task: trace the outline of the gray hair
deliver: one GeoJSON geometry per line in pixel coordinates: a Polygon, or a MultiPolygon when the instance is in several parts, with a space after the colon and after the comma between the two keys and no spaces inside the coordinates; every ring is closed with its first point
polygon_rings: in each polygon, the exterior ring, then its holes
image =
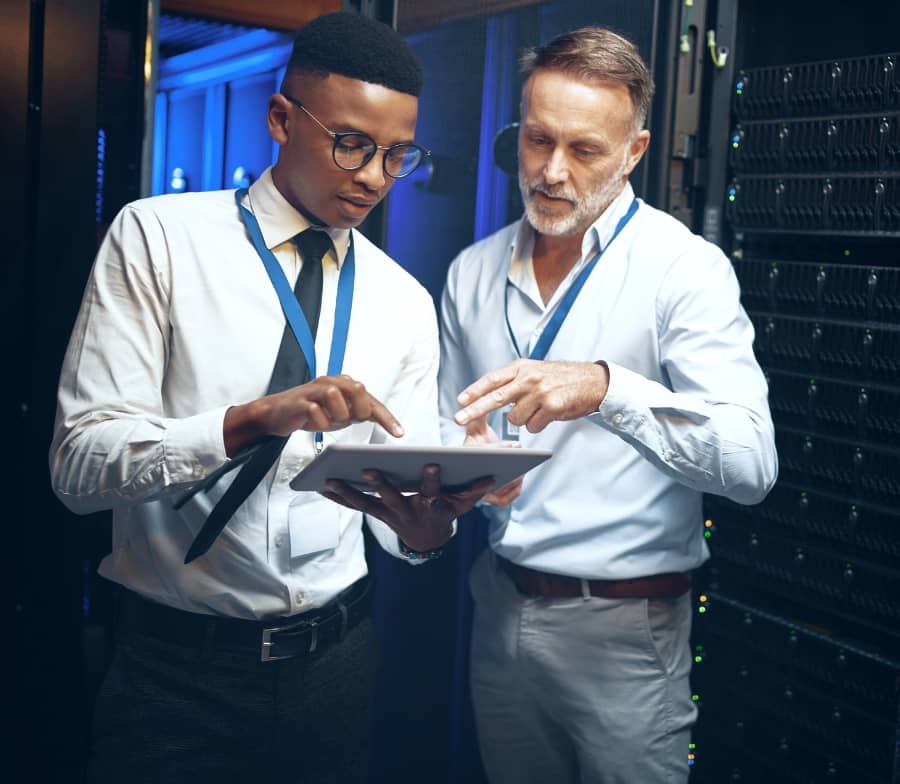
{"type": "Polygon", "coordinates": [[[633,132],[635,133],[643,127],[654,91],[654,84],[648,69],[634,44],[622,36],[605,27],[586,27],[558,35],[548,43],[525,50],[520,58],[520,71],[524,83],[538,69],[555,70],[586,80],[615,82],[628,88],[633,106],[633,132]]]}

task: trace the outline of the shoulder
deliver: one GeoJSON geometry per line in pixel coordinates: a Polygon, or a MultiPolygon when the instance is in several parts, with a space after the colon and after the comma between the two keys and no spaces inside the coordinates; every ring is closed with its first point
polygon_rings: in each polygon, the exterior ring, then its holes
{"type": "Polygon", "coordinates": [[[380,291],[388,288],[401,298],[433,308],[431,296],[415,277],[359,231],[353,230],[353,239],[356,262],[356,274],[367,290],[380,291]]]}
{"type": "Polygon", "coordinates": [[[629,253],[640,260],[641,267],[653,266],[662,277],[683,265],[691,265],[698,273],[701,269],[723,267],[730,268],[730,262],[719,247],[693,232],[680,221],[667,213],[642,202],[636,217],[633,237],[629,253]]]}
{"type": "Polygon", "coordinates": [[[508,260],[508,252],[516,237],[521,223],[519,219],[488,236],[468,246],[458,253],[450,265],[449,275],[453,278],[464,276],[468,279],[476,280],[486,276],[492,278],[497,271],[502,269],[505,275],[505,264],[508,260]]]}
{"type": "Polygon", "coordinates": [[[169,226],[188,225],[202,219],[206,223],[217,218],[231,222],[238,219],[233,190],[221,190],[159,195],[140,199],[125,205],[120,214],[129,217],[139,222],[158,222],[162,227],[169,226]]]}

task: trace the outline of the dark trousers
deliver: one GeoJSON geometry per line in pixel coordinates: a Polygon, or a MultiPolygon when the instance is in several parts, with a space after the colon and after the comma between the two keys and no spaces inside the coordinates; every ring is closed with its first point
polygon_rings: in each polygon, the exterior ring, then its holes
{"type": "Polygon", "coordinates": [[[245,652],[193,650],[127,631],[117,641],[112,664],[97,697],[87,781],[91,784],[177,784],[276,782],[280,784],[353,784],[367,780],[377,652],[373,624],[368,618],[350,630],[344,640],[312,655],[262,663],[245,652]]]}

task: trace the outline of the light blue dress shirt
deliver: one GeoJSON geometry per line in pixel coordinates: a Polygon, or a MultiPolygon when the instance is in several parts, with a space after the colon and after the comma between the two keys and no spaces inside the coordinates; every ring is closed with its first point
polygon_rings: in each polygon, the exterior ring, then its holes
{"type": "MultiPolygon", "coordinates": [[[[604,254],[582,290],[547,355],[546,360],[606,361],[610,372],[609,390],[596,413],[571,422],[554,422],[538,435],[519,429],[521,446],[553,449],[554,457],[526,475],[520,497],[508,508],[484,507],[491,521],[490,544],[500,555],[531,568],[583,578],[618,579],[695,569],[710,556],[703,536],[702,493],[714,493],[748,505],[761,501],[777,479],[777,458],[765,380],[752,351],[754,330],[739,300],[739,287],[730,263],[719,248],[693,234],[674,218],[641,202],[636,214],[604,254]]],[[[479,377],[518,358],[504,320],[505,307],[522,353],[530,351],[568,286],[597,248],[604,247],[635,196],[628,185],[584,235],[581,259],[545,305],[537,289],[531,258],[535,234],[524,219],[463,250],[451,265],[441,305],[441,368],[439,386],[444,442],[459,443],[464,435],[450,418],[457,409],[456,394],[479,377]]],[[[502,431],[502,412],[493,413],[489,422],[497,433],[502,431]]]]}

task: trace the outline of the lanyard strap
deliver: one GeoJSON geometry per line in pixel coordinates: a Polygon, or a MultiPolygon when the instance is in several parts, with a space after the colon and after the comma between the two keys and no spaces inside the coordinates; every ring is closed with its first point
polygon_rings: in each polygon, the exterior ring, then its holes
{"type": "MultiPolygon", "coordinates": [[[[599,250],[584,267],[561,299],[537,343],[529,355],[529,359],[543,360],[547,354],[562,325],[566,319],[577,297],[600,258],[618,236],[638,210],[639,203],[635,197],[626,213],[619,221],[607,245],[599,250]]],[[[508,332],[518,357],[522,356],[509,319],[508,296],[508,282],[504,292],[504,313],[508,332]]]]}
{"type": "MultiPolygon", "coordinates": [[[[311,380],[317,376],[315,346],[314,341],[308,322],[280,265],[272,252],[266,247],[257,221],[253,213],[240,203],[248,189],[238,189],[235,198],[243,221],[252,243],[262,262],[279,299],[281,307],[306,360],[311,380]]],[[[328,369],[328,376],[341,374],[348,338],[355,277],[355,257],[352,230],[349,248],[340,272],[328,369]]]]}

